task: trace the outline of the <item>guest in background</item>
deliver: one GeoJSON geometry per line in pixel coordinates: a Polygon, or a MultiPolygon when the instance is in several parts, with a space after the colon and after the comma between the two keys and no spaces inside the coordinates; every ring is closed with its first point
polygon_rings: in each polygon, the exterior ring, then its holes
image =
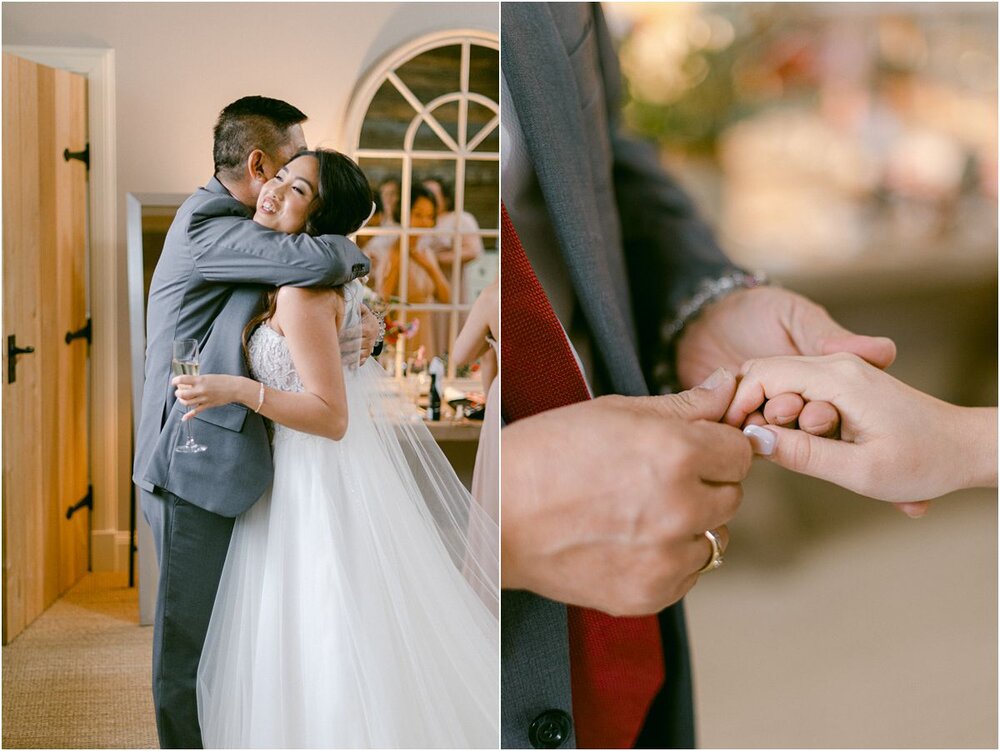
{"type": "MultiPolygon", "coordinates": [[[[385,220],[382,201],[377,191],[377,189],[372,188],[372,199],[374,207],[372,215],[364,226],[370,228],[383,226],[385,220]]],[[[363,248],[378,236],[362,235],[357,238],[356,243],[359,247],[363,248]]]]}
{"type": "Polygon", "coordinates": [[[499,520],[499,462],[500,400],[498,371],[499,367],[499,282],[496,280],[480,293],[473,306],[466,322],[455,341],[451,354],[452,361],[458,366],[474,363],[479,358],[481,379],[486,401],[486,409],[477,452],[472,483],[472,495],[494,519],[499,520]]]}
{"type": "Polygon", "coordinates": [[[376,191],[383,209],[383,221],[382,226],[391,226],[399,224],[399,212],[400,182],[398,178],[394,177],[390,177],[381,181],[378,186],[376,191]]]}
{"type": "MultiPolygon", "coordinates": [[[[440,266],[434,253],[420,243],[421,235],[410,235],[408,242],[407,301],[414,304],[427,303],[450,303],[452,298],[451,286],[440,266]]],[[[395,239],[386,256],[385,270],[376,288],[377,293],[385,300],[401,296],[402,264],[401,243],[399,239],[395,239]]],[[[433,195],[419,184],[411,189],[409,227],[415,229],[430,229],[436,226],[436,206],[433,195]]],[[[433,324],[433,314],[428,311],[408,312],[408,320],[419,320],[418,328],[409,341],[409,348],[416,352],[423,345],[428,358],[443,351],[438,347],[433,324]]]]}
{"type": "Polygon", "coordinates": [[[465,271],[467,264],[480,256],[483,252],[482,238],[477,234],[479,226],[474,216],[467,211],[455,212],[454,207],[454,193],[452,185],[442,177],[434,175],[424,179],[421,184],[434,195],[437,212],[436,229],[441,230],[438,234],[426,237],[422,240],[435,254],[443,272],[449,280],[453,280],[453,268],[457,257],[461,263],[463,273],[459,280],[460,286],[454,296],[457,300],[464,303],[471,302],[465,271]],[[455,246],[456,232],[460,233],[458,237],[458,253],[455,246]]]}
{"type": "MultiPolygon", "coordinates": [[[[393,243],[398,239],[393,235],[358,235],[356,242],[370,262],[370,271],[366,283],[368,287],[377,290],[385,273],[387,257],[393,243]]],[[[375,208],[372,216],[365,226],[370,228],[386,226],[387,222],[392,220],[386,214],[377,188],[372,190],[375,208]]]]}

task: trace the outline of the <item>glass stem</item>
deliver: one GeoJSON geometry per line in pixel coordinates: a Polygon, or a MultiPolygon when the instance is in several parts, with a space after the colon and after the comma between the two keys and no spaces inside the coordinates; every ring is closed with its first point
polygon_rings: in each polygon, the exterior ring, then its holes
{"type": "MultiPolygon", "coordinates": [[[[189,445],[194,443],[191,422],[191,418],[185,421],[186,426],[187,444],[189,445]]],[[[190,413],[190,407],[187,411],[190,413]]]]}

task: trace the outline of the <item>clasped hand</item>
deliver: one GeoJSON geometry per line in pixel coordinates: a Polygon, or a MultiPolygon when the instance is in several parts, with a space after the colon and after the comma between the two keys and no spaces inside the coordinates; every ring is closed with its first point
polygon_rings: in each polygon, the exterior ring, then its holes
{"type": "Polygon", "coordinates": [[[678,372],[686,392],[660,397],[604,397],[523,419],[502,430],[502,575],[504,588],[528,589],[549,598],[618,615],[653,613],[678,600],[694,585],[712,550],[703,532],[718,529],[724,549],[729,540],[726,526],[740,507],[743,480],[751,468],[752,445],[738,427],[762,405],[769,415],[795,421],[804,432],[834,436],[840,428],[838,410],[822,398],[807,400],[795,389],[769,392],[771,407],[761,401],[727,424],[722,422],[738,393],[735,375],[746,361],[767,356],[818,356],[847,351],[883,368],[894,360],[896,346],[888,339],[855,335],[836,324],[823,309],[795,294],[776,288],[758,288],[734,293],[713,305],[685,331],[677,347],[678,372]]]}
{"type": "Polygon", "coordinates": [[[742,365],[740,384],[723,420],[731,426],[758,425],[754,442],[759,452],[783,467],[836,483],[859,494],[893,502],[908,515],[921,516],[928,504],[907,502],[934,498],[964,487],[996,484],[996,410],[959,408],[917,391],[854,355],[843,353],[821,357],[780,357],[752,360],[742,365]],[[839,416],[839,441],[794,429],[769,406],[774,397],[787,403],[796,398],[804,407],[819,400],[833,404],[839,416]]]}

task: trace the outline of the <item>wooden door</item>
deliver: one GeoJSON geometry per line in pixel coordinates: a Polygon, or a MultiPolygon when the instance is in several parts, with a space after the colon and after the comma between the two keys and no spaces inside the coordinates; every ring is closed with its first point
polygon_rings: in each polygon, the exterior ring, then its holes
{"type": "Polygon", "coordinates": [[[89,510],[84,507],[67,519],[67,510],[88,495],[89,457],[87,437],[88,343],[82,337],[67,343],[66,335],[83,327],[87,320],[86,265],[87,168],[82,161],[64,159],[64,150],[83,151],[86,144],[86,78],[3,54],[3,496],[3,642],[9,642],[86,572],[88,566],[89,510]],[[16,337],[16,347],[35,351],[17,356],[13,383],[9,353],[10,337],[16,337]]]}

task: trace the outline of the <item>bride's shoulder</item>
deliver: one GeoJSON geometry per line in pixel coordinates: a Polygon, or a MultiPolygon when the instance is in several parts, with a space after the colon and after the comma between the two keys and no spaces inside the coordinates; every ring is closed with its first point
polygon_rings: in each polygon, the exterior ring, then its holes
{"type": "Polygon", "coordinates": [[[277,289],[277,305],[286,307],[315,306],[319,307],[332,306],[338,309],[342,309],[345,303],[344,292],[342,288],[336,287],[302,287],[284,286],[277,289]]]}
{"type": "Polygon", "coordinates": [[[276,315],[285,320],[292,318],[334,315],[339,318],[343,313],[345,306],[345,300],[341,288],[321,287],[300,287],[284,286],[277,289],[276,315]]]}

